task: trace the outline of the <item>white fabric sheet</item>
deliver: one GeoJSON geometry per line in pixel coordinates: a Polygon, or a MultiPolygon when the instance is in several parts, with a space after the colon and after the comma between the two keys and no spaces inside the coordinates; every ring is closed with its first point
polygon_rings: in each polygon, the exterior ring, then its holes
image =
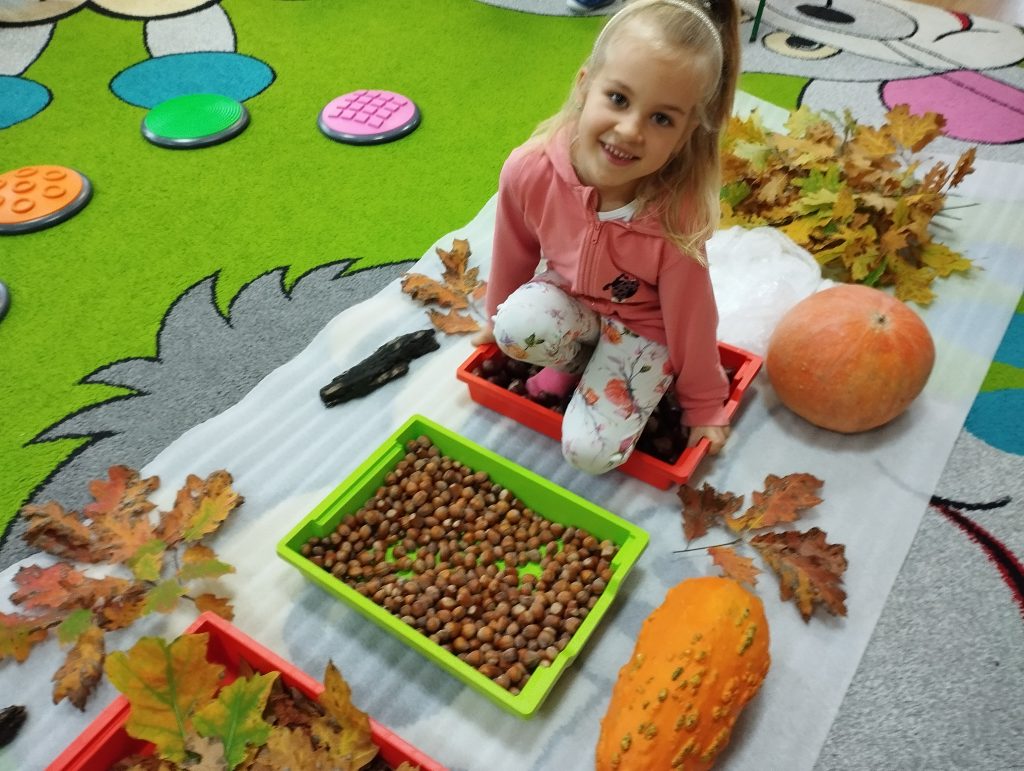
{"type": "MultiPolygon", "coordinates": [[[[352,685],[356,703],[426,753],[454,769],[588,769],[612,684],[631,652],[640,624],[672,585],[686,578],[715,572],[706,553],[672,554],[684,545],[677,497],[616,472],[595,479],[566,466],[555,443],[473,403],[454,370],[472,352],[468,338],[441,338],[442,349],[414,362],[408,376],[363,399],[325,410],[318,398],[318,388],[397,334],[426,327],[423,309],[401,294],[397,280],[377,296],[340,314],[294,359],[269,375],[235,407],[184,434],[142,471],[163,481],[156,500],[167,508],[186,475],[227,468],[247,501],[212,542],[222,559],[237,567],[238,573],[221,580],[233,591],[239,628],[317,678],[332,658],[352,685]],[[532,720],[517,719],[313,585],[275,555],[275,544],[413,412],[424,415],[646,528],[654,537],[599,629],[532,720]]],[[[878,431],[844,437],[809,426],[780,405],[762,374],[747,396],[725,454],[702,464],[694,481],[748,496],[770,474],[809,472],[824,480],[823,502],[797,525],[825,529],[829,542],[846,544],[848,618],[817,616],[806,625],[792,605],[778,601],[776,581],[766,573],[759,588],[770,620],[772,665],[761,692],[742,718],[722,767],[741,770],[812,768],[963,422],[1024,286],[1024,231],[1018,168],[983,162],[960,194],[976,206],[956,211],[962,220],[943,239],[964,251],[979,267],[969,276],[939,281],[939,300],[923,315],[936,340],[938,361],[926,390],[905,415],[878,431]]],[[[116,693],[105,681],[84,712],[50,702],[50,678],[64,655],[52,640],[34,650],[27,664],[0,666],[0,702],[27,704],[31,717],[17,740],[0,755],[0,769],[41,769],[88,724],[116,693]]],[[[764,303],[762,272],[728,268],[720,257],[712,271],[724,310],[722,328],[739,337],[757,330],[741,318],[745,308],[764,303]]],[[[494,208],[492,199],[472,222],[436,241],[449,248],[453,237],[469,238],[475,263],[487,273],[494,208]]],[[[168,616],[153,617],[109,637],[108,649],[128,648],[140,634],[176,635],[192,620],[191,606],[168,616]]],[[[0,610],[14,611],[8,601],[17,564],[0,575],[0,610]]],[[[779,285],[808,287],[805,261],[793,256],[793,280],[779,285]]],[[[441,270],[432,245],[414,271],[437,274],[441,270]]],[[[713,532],[703,542],[711,546],[726,534],[713,532]]]]}

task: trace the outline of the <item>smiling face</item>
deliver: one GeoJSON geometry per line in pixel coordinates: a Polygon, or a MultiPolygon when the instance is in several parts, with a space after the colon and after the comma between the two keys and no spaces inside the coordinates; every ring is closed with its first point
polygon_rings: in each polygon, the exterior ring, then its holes
{"type": "Polygon", "coordinates": [[[642,181],[659,170],[684,147],[698,121],[697,108],[704,95],[707,75],[701,59],[687,52],[666,47],[652,28],[644,25],[635,25],[621,31],[609,42],[603,64],[593,71],[581,70],[577,85],[579,98],[582,103],[576,139],[572,148],[573,165],[581,182],[597,189],[600,198],[599,209],[605,211],[617,208],[633,200],[642,181]]]}

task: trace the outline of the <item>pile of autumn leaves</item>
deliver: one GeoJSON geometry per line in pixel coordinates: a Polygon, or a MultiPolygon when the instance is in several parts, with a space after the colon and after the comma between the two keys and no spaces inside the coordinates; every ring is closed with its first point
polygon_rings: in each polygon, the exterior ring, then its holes
{"type": "Polygon", "coordinates": [[[773,570],[779,581],[781,600],[793,600],[805,622],[809,621],[817,607],[822,607],[833,615],[846,616],[846,594],[841,582],[847,567],[844,545],[827,543],[827,534],[821,529],[773,531],[768,528],[795,522],[823,500],[816,494],[824,483],[809,473],[794,473],[783,477],[767,474],[764,490],[752,492],[752,503],[738,516],[734,516],[744,505],[744,496],[728,492],[719,492],[706,483],[699,490],[684,484],[679,488],[678,495],[683,505],[682,515],[684,536],[691,541],[706,535],[711,527],[720,526],[740,537],[725,545],[708,547],[707,551],[724,575],[752,588],[756,585],[761,571],[751,558],[739,554],[733,545],[743,541],[773,570]]]}
{"type": "Polygon", "coordinates": [[[53,632],[68,651],[65,661],[54,675],[53,703],[66,699],[82,710],[103,674],[106,633],[125,628],[147,614],[172,612],[183,597],[191,600],[199,611],[211,611],[228,620],[234,616],[229,600],[207,591],[189,593],[194,581],[206,589],[205,582],[235,571],[201,541],[215,532],[244,499],[231,488],[232,478],[225,470],[212,472],[205,480],[190,474],[170,510],[151,515],[156,506],[147,497],[159,486],[159,477],[141,478],[137,471],[121,466],[112,466],[106,480],[94,480],[89,487],[94,500],[79,512],[67,510],[57,502],[27,506],[21,511],[26,524],[25,541],[63,560],[47,567],[33,565],[20,568],[13,578],[18,590],[9,599],[24,612],[0,615],[0,660],[12,657],[20,662],[53,632]],[[95,579],[78,568],[78,564],[126,567],[129,579],[114,574],[95,579]]]}
{"type": "Polygon", "coordinates": [[[857,124],[848,111],[838,125],[804,107],[790,114],[784,135],[766,130],[755,113],[746,119],[732,118],[723,140],[722,228],[732,225],[776,227],[815,256],[825,277],[840,282],[893,287],[898,299],[925,305],[933,301],[932,280],[970,269],[971,261],[931,237],[932,219],[944,209],[949,192],[973,171],[974,147],[963,153],[952,167],[937,162],[922,173],[921,151],[940,135],[945,119],[934,113],[915,116],[902,104],[890,110],[882,127],[857,124]]]}

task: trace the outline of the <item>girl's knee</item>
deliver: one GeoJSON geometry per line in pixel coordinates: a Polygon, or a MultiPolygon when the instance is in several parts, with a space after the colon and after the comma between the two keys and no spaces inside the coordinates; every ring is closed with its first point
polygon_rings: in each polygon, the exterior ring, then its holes
{"type": "Polygon", "coordinates": [[[608,448],[597,442],[581,442],[563,437],[562,448],[563,456],[567,462],[575,468],[589,474],[598,475],[614,469],[626,462],[631,454],[632,445],[625,451],[615,448],[608,448]]]}

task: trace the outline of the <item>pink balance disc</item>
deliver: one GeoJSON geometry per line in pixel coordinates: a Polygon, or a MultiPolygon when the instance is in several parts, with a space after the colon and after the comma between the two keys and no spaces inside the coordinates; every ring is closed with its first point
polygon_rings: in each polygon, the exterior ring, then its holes
{"type": "Polygon", "coordinates": [[[360,90],[345,94],[334,99],[325,106],[319,115],[318,124],[322,132],[331,138],[341,142],[353,144],[375,144],[388,142],[406,136],[420,124],[420,111],[414,102],[402,95],[390,91],[374,90],[360,90]]]}

